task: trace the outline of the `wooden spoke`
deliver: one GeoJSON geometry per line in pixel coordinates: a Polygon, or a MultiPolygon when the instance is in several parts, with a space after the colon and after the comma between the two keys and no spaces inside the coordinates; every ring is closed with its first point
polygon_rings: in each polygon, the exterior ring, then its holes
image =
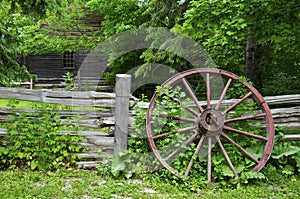
{"type": "Polygon", "coordinates": [[[252,92],[248,92],[250,93],[247,93],[244,97],[240,99],[232,105],[221,114],[224,115],[231,110],[237,106],[251,95],[252,95],[252,92]]]}
{"type": "Polygon", "coordinates": [[[239,176],[238,175],[236,171],[235,168],[232,163],[222,143],[219,137],[216,137],[217,141],[224,156],[228,164],[232,171],[235,176],[239,176]]]}
{"type": "Polygon", "coordinates": [[[175,131],[168,132],[151,137],[154,139],[158,139],[172,134],[182,133],[184,132],[193,130],[197,128],[197,126],[190,126],[192,127],[188,127],[180,129],[179,129],[175,131]]]}
{"type": "Polygon", "coordinates": [[[215,108],[217,110],[219,110],[221,104],[223,100],[224,99],[228,89],[232,81],[231,77],[230,79],[228,79],[227,83],[224,89],[218,102],[215,108]]]}
{"type": "Polygon", "coordinates": [[[247,116],[235,118],[225,120],[224,123],[228,123],[232,122],[245,120],[257,118],[266,116],[266,114],[264,113],[260,113],[262,114],[258,114],[247,116]]]}
{"type": "Polygon", "coordinates": [[[214,141],[220,147],[215,147],[223,156],[234,175],[238,177],[237,164],[248,165],[244,171],[249,171],[258,172],[264,167],[270,157],[274,143],[275,131],[271,112],[262,95],[250,84],[245,81],[240,81],[238,76],[226,71],[215,68],[196,68],[183,72],[179,73],[170,78],[161,85],[162,88],[167,87],[174,88],[180,84],[181,88],[180,92],[185,92],[184,97],[173,97],[172,89],[168,99],[171,103],[162,106],[159,99],[163,93],[155,92],[149,103],[146,118],[146,128],[149,144],[155,156],[163,166],[176,176],[186,178],[190,175],[195,178],[194,174],[205,176],[209,182],[214,181],[214,161],[212,160],[214,141]],[[256,121],[262,121],[264,125],[258,128],[262,128],[259,133],[249,130],[242,129],[229,125],[235,122],[245,123],[245,125],[256,121]],[[248,103],[253,96],[256,105],[258,105],[254,113],[245,112],[238,116],[231,116],[231,113],[236,111],[242,105],[248,103]],[[232,88],[233,82],[247,91],[238,99],[228,99],[228,92],[232,88]],[[154,125],[158,116],[168,122],[172,122],[181,126],[174,130],[166,130],[159,125],[154,125]],[[216,102],[212,101],[214,94],[214,87],[213,80],[226,84],[222,89],[216,102]],[[228,145],[242,156],[241,162],[234,165],[230,155],[228,145]],[[206,102],[199,103],[199,97],[193,88],[199,84],[204,89],[206,102]],[[181,155],[185,154],[190,157],[192,149],[192,156],[186,164],[178,165],[174,169],[173,160],[180,161],[181,155]],[[167,114],[165,110],[174,109],[172,105],[176,106],[178,114],[167,114]],[[165,138],[176,144],[166,145],[161,145],[165,138]],[[251,145],[262,152],[258,154],[250,151],[251,145]],[[235,101],[225,108],[225,99],[235,101]],[[197,159],[200,159],[201,168],[195,166],[197,159]],[[207,158],[199,155],[202,150],[208,155],[207,158]],[[204,172],[202,165],[204,158],[207,164],[204,172]],[[199,79],[204,79],[204,81],[198,82],[199,79]],[[228,137],[234,134],[234,137],[228,137]],[[192,143],[196,143],[195,147],[192,143]],[[248,164],[249,159],[251,164],[248,164]]]}
{"type": "Polygon", "coordinates": [[[188,83],[185,79],[186,78],[182,78],[182,81],[190,96],[191,96],[197,107],[201,113],[205,111],[204,110],[198,101],[198,100],[191,88],[188,83]]]}
{"type": "Polygon", "coordinates": [[[184,108],[190,112],[197,117],[198,117],[198,113],[189,107],[188,107],[185,105],[179,100],[175,98],[170,96],[170,100],[171,99],[174,101],[178,103],[184,108]]]}
{"type": "Polygon", "coordinates": [[[193,165],[194,159],[194,157],[198,156],[199,153],[204,141],[205,137],[205,135],[202,135],[198,144],[192,158],[191,159],[187,168],[184,175],[185,179],[187,177],[193,165]]]}
{"type": "Polygon", "coordinates": [[[268,138],[258,135],[253,134],[243,131],[236,129],[226,126],[224,126],[223,129],[233,132],[247,136],[253,138],[264,141],[267,141],[268,139],[268,138]]]}
{"type": "Polygon", "coordinates": [[[210,74],[208,73],[206,73],[206,87],[207,101],[207,109],[211,109],[211,98],[210,83],[210,74]]]}
{"type": "Polygon", "coordinates": [[[168,156],[163,160],[167,161],[173,157],[183,149],[183,147],[188,146],[194,139],[195,141],[195,139],[199,133],[197,132],[195,133],[181,145],[181,146],[176,149],[170,154],[168,155],[170,156],[168,156]]]}
{"type": "Polygon", "coordinates": [[[211,147],[212,143],[212,138],[210,135],[208,138],[208,162],[207,169],[207,173],[208,177],[207,175],[208,182],[211,182],[212,177],[211,172],[212,174],[212,164],[211,157],[211,153],[212,145],[211,147]]]}
{"type": "Polygon", "coordinates": [[[226,134],[225,134],[223,131],[221,135],[224,137],[224,138],[235,146],[250,159],[256,163],[257,164],[260,162],[253,156],[242,147],[234,141],[226,134]]]}

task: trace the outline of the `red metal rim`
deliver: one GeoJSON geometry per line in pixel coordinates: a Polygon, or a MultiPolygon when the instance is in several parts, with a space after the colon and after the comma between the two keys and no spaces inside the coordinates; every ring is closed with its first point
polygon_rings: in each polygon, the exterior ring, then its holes
{"type": "MultiPolygon", "coordinates": [[[[265,144],[262,155],[259,160],[255,160],[256,165],[252,169],[253,172],[258,172],[264,167],[268,160],[271,154],[274,142],[274,137],[275,133],[273,121],[271,113],[269,108],[267,104],[261,94],[250,84],[244,81],[240,82],[248,89],[249,93],[244,97],[245,99],[241,98],[240,101],[243,101],[249,97],[249,96],[253,97],[256,103],[260,105],[260,109],[262,113],[260,115],[248,116],[248,118],[263,117],[265,118],[265,128],[266,134],[264,138],[257,136],[256,138],[265,140],[265,144]]],[[[184,82],[187,77],[194,75],[201,75],[202,77],[206,77],[207,81],[206,84],[210,85],[209,81],[211,75],[219,75],[221,79],[224,77],[229,80],[227,83],[229,88],[231,82],[240,80],[238,76],[226,71],[218,69],[212,68],[197,68],[180,73],[172,77],[162,84],[162,89],[167,86],[169,86],[180,80],[184,82]]],[[[146,122],[146,127],[148,139],[151,148],[155,155],[162,165],[175,175],[181,176],[162,156],[157,148],[154,138],[152,126],[151,122],[152,118],[152,113],[154,108],[156,104],[156,100],[159,96],[159,93],[156,92],[153,96],[150,102],[147,113],[146,122]]],[[[210,97],[211,95],[211,91],[208,87],[206,91],[207,99],[207,105],[205,109],[212,109],[210,97]]],[[[199,108],[198,117],[205,111],[200,104],[199,108]]],[[[224,132],[220,132],[220,136],[230,139],[224,132]]],[[[221,150],[223,146],[220,139],[216,136],[217,141],[220,145],[221,150]]],[[[199,143],[204,142],[205,137],[201,137],[199,143]]],[[[211,176],[208,176],[208,181],[211,181],[211,176]]],[[[207,170],[211,169],[211,165],[209,165],[207,170]]],[[[237,176],[237,174],[233,167],[233,171],[237,176]]],[[[184,177],[188,177],[188,171],[187,173],[184,177]]],[[[221,102],[215,106],[220,106],[221,102]]],[[[210,171],[208,171],[208,175],[211,175],[210,171]]],[[[232,128],[227,127],[226,126],[227,130],[232,128]]],[[[226,85],[224,90],[226,89],[227,85],[226,85]]],[[[209,141],[212,138],[208,138],[209,141]]],[[[211,158],[209,154],[209,158],[211,158]]]]}

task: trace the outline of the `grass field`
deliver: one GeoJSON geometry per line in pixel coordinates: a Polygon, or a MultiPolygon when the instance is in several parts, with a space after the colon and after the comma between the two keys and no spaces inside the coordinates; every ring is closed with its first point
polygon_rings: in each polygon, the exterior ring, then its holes
{"type": "Polygon", "coordinates": [[[117,179],[110,177],[102,177],[97,171],[83,170],[66,170],[54,172],[43,172],[24,170],[9,170],[0,172],[0,195],[1,199],[16,198],[83,198],[87,199],[92,198],[178,198],[208,198],[229,199],[237,198],[242,199],[271,198],[269,199],[289,198],[293,199],[300,198],[300,181],[299,176],[288,177],[274,173],[271,178],[261,181],[256,181],[246,185],[242,185],[238,188],[217,188],[209,187],[200,189],[200,188],[182,185],[175,186],[153,175],[146,178],[124,179],[117,179]]]}
{"type": "MultiPolygon", "coordinates": [[[[56,104],[53,104],[57,110],[79,110],[83,111],[88,110],[109,110],[109,109],[98,107],[82,107],[84,106],[79,107],[56,104]]],[[[33,108],[35,104],[43,104],[47,105],[47,103],[40,102],[36,102],[20,100],[16,100],[17,104],[16,103],[16,108],[21,109],[29,109],[29,110],[33,108]]],[[[0,107],[3,108],[9,108],[9,105],[8,107],[9,100],[7,99],[0,99],[0,107]]]]}

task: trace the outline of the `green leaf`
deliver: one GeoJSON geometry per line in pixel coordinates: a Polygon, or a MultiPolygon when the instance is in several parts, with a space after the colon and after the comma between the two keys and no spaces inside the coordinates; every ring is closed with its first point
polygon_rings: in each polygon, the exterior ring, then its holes
{"type": "Polygon", "coordinates": [[[223,176],[235,177],[233,176],[235,176],[231,169],[229,168],[231,167],[225,166],[221,166],[221,172],[223,176]]]}
{"type": "Polygon", "coordinates": [[[294,166],[290,165],[285,165],[282,171],[283,174],[292,175],[294,174],[295,170],[294,166]]]}
{"type": "Polygon", "coordinates": [[[113,157],[111,170],[113,175],[116,177],[118,177],[120,173],[121,170],[122,172],[125,168],[125,165],[123,161],[122,162],[119,155],[116,155],[113,157]]]}
{"type": "Polygon", "coordinates": [[[299,152],[300,152],[300,147],[294,146],[290,146],[290,147],[285,149],[285,151],[277,155],[272,155],[272,158],[275,159],[279,159],[286,156],[290,156],[299,152]]]}
{"type": "Polygon", "coordinates": [[[6,147],[2,147],[1,145],[0,150],[0,157],[2,153],[2,155],[7,155],[9,151],[8,150],[6,147]]]}
{"type": "Polygon", "coordinates": [[[32,170],[36,169],[39,165],[39,162],[36,160],[34,160],[30,162],[30,166],[32,170]]]}

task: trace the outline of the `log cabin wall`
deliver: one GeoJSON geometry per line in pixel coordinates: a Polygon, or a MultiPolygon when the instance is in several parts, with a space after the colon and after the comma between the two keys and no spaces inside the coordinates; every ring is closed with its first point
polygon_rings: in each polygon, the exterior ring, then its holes
{"type": "Polygon", "coordinates": [[[82,51],[83,52],[70,53],[72,52],[58,53],[50,53],[39,55],[30,55],[26,57],[26,62],[25,64],[28,69],[30,73],[37,75],[38,79],[53,78],[62,78],[65,73],[70,72],[75,76],[77,75],[77,72],[87,54],[86,52],[82,51]]]}
{"type": "MultiPolygon", "coordinates": [[[[63,75],[67,73],[67,72],[71,72],[75,77],[81,65],[85,58],[88,54],[88,50],[78,50],[80,51],[72,52],[48,53],[37,55],[30,55],[26,57],[26,58],[22,60],[23,64],[28,68],[29,72],[36,75],[39,81],[43,83],[55,84],[60,83],[63,79],[63,75]]],[[[81,19],[77,20],[87,27],[83,30],[79,30],[65,31],[64,29],[64,34],[70,35],[72,39],[72,37],[79,37],[83,35],[93,36],[93,31],[97,30],[101,27],[101,23],[103,20],[103,16],[99,16],[94,14],[88,14],[81,19]]],[[[46,25],[48,24],[43,24],[41,28],[51,28],[46,25]]],[[[57,33],[57,37],[61,34],[57,33]]],[[[56,31],[62,31],[61,29],[56,31]]]]}

